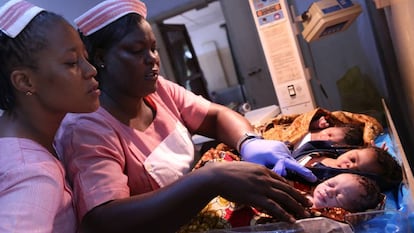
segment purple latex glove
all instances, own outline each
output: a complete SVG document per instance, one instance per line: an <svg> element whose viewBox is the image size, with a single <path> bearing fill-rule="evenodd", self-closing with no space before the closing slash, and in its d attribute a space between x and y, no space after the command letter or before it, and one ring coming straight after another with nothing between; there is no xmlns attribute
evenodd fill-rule
<svg viewBox="0 0 414 233"><path fill-rule="evenodd" d="M282 142L274 140L254 139L250 139L246 141L241 145L240 153L242 160L259 164L263 165L271 169L276 173L282 176L287 176L287 169L301 176L306 180L310 182L315 182L317 179L315 175L308 169L296 162L296 160L291 157L291 153L285 144Z"/></svg>

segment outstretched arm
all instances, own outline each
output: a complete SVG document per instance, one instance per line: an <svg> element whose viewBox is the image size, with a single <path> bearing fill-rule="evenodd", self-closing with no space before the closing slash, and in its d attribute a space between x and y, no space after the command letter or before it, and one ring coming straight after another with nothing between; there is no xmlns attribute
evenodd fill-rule
<svg viewBox="0 0 414 233"><path fill-rule="evenodd" d="M273 170L280 175L286 175L288 169L294 172L311 182L316 181L316 178L311 171L298 164L291 156L290 152L286 146L281 141L265 140L258 138L251 138L245 137L246 133L255 132L252 126L248 121L248 120L238 113L233 111L226 107L216 104L211 104L210 109L205 119L199 128L197 133L214 138L234 148L238 149L243 160L263 165Z"/></svg>
<svg viewBox="0 0 414 233"><path fill-rule="evenodd" d="M173 232L186 223L194 216L213 198L218 195L235 202L253 206L283 221L293 222L297 218L301 218L309 216L303 207L310 206L309 201L295 189L286 183L284 179L262 166L244 162L230 162L228 163L211 163L185 176L173 184L152 192L123 199L111 201L94 208L83 219L83 227L91 232Z"/></svg>

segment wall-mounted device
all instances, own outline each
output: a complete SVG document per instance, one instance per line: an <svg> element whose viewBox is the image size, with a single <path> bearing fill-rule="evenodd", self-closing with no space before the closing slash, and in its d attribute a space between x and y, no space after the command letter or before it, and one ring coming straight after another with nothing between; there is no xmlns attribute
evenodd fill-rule
<svg viewBox="0 0 414 233"><path fill-rule="evenodd" d="M302 23L304 28L302 32L302 35L307 42L310 42L332 34L346 30L359 15L363 11L360 5L349 0L321 0L311 4L310 8L302 14Z"/></svg>
<svg viewBox="0 0 414 233"><path fill-rule="evenodd" d="M303 26L302 34L307 43L331 34L345 30L349 27L362 11L361 6L349 0L322 0L314 1L309 7L307 11L300 16L294 16L293 6L288 4L288 0L249 0L252 15L253 15L257 30L267 63L282 114L295 114L310 111L316 107L316 105L310 83L311 75L303 60L302 51L299 44L298 37L299 31L297 26L300 22Z"/></svg>
<svg viewBox="0 0 414 233"><path fill-rule="evenodd" d="M249 0L251 11L254 18L257 30L270 73L277 98L278 106L283 114L295 114L307 112L313 110L316 106L310 84L310 77L304 62L302 53L298 40L296 23L293 19L288 0Z"/></svg>

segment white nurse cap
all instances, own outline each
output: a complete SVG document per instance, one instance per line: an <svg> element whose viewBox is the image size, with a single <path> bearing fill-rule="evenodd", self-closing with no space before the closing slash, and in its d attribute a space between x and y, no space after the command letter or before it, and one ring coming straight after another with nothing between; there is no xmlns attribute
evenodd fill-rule
<svg viewBox="0 0 414 233"><path fill-rule="evenodd" d="M129 13L137 13L146 19L147 13L147 9L145 3L138 0L107 0L100 3L83 14L74 20L76 25L83 34L87 36L95 32L111 23L125 15Z"/></svg>
<svg viewBox="0 0 414 233"><path fill-rule="evenodd" d="M44 9L34 5L33 4L23 0L11 0L6 3L0 8L0 30L5 33L8 37L14 38L21 32L34 17L42 11L44 11Z"/></svg>

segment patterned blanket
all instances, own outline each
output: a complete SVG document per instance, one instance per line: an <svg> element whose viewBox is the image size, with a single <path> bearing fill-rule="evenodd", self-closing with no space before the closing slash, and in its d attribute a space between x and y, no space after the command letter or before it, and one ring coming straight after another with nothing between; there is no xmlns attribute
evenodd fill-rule
<svg viewBox="0 0 414 233"><path fill-rule="evenodd" d="M344 111L335 111L331 112L322 108L317 108L309 112L301 114L283 115L279 115L262 125L258 126L256 130L262 134L265 139L288 141L292 144L296 144L298 142L309 132L311 123L313 120L318 119L322 116L325 116L330 126L337 126L343 124L349 124L360 125L363 129L363 139L365 144L370 144L379 134L383 132L383 127L375 118L368 115L348 112Z"/></svg>
<svg viewBox="0 0 414 233"><path fill-rule="evenodd" d="M202 232L217 229L228 229L247 226L254 226L262 224L278 222L279 220L261 212L252 207L231 202L222 197L218 196L209 202L200 213L187 224L182 227L177 233ZM309 208L312 217L323 217L337 221L347 223L353 225L369 219L375 217L375 215L359 216L360 215L355 216L350 212L342 208L332 207L334 208ZM210 162L235 162L240 161L237 151L222 143L221 143L214 148L209 149L201 158L193 169L197 169ZM310 186L292 181L291 184L298 189L306 192L311 190ZM382 202L374 209L379 211L385 207L385 195Z"/></svg>

